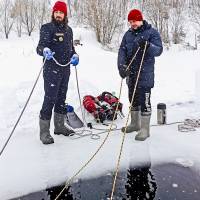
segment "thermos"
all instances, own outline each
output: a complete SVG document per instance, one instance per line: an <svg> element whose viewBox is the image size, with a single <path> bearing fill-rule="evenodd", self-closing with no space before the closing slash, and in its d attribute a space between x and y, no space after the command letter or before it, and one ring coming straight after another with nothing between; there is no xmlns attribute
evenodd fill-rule
<svg viewBox="0 0 200 200"><path fill-rule="evenodd" d="M67 124L73 128L80 128L84 126L84 124L77 115L74 111L74 110L73 106L67 104L66 107L67 114L66 115L67 120Z"/></svg>
<svg viewBox="0 0 200 200"><path fill-rule="evenodd" d="M157 106L157 123L160 124L166 124L166 104L162 103L158 103Z"/></svg>

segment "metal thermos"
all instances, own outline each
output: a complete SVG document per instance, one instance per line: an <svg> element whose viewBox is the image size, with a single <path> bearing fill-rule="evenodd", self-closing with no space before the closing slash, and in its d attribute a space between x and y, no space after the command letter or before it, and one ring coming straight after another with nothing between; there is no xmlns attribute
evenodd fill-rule
<svg viewBox="0 0 200 200"><path fill-rule="evenodd" d="M160 124L166 124L166 104L162 103L158 103L160 104L157 104L157 123Z"/></svg>

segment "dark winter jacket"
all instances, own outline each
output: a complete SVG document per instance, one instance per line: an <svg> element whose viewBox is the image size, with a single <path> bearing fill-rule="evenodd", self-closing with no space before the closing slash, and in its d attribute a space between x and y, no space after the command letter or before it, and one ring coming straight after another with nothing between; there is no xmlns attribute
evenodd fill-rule
<svg viewBox="0 0 200 200"><path fill-rule="evenodd" d="M52 52L56 52L54 56L57 61L62 64L65 64L69 62L72 55L76 53L74 49L73 42L73 36L72 29L68 26L65 27L64 24L57 24L53 22L52 22L42 25L40 32L40 38L39 43L37 47L37 53L42 56L43 56L43 49L46 47L50 48ZM48 61L46 61L47 66L48 65L56 65L54 61L52 59Z"/></svg>
<svg viewBox="0 0 200 200"><path fill-rule="evenodd" d="M70 66L65 67L57 65L53 59L49 60L46 60L43 71L44 85L44 89L45 93L44 100L40 114L40 118L44 120L51 120L52 110L54 107L54 112L62 114L66 114L65 101L68 88L68 84L70 75ZM52 52L55 52L54 58L61 64L66 64L70 62L70 59L75 52L73 45L73 38L72 29L68 26L64 26L64 23L60 24L53 22L42 25L40 32L40 38L39 43L37 47L37 53L43 57L43 49L46 47L50 48Z"/></svg>
<svg viewBox="0 0 200 200"><path fill-rule="evenodd" d="M118 54L118 67L120 75L124 78L124 73L125 69L129 64L132 58L138 47L138 41L141 37L149 42L149 46L146 51L143 63L139 80L138 85L138 86L143 87L150 87L150 88L154 87L154 70L155 58L156 56L160 56L163 50L161 38L157 30L155 29L149 24L144 20L144 22L140 29L138 30L129 29L125 34L123 37ZM138 53L137 56L133 62L130 69L130 76L131 80L137 79L136 78L137 74L140 64L143 52L142 48Z"/></svg>

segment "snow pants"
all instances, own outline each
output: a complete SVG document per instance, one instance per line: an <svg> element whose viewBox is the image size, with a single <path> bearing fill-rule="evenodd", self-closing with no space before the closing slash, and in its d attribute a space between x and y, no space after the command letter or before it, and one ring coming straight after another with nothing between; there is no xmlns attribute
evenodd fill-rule
<svg viewBox="0 0 200 200"><path fill-rule="evenodd" d="M136 110L134 111L139 110L141 109L141 113L149 113L150 115L151 111L151 99L150 101L151 93L151 88L147 87L138 87L136 90L134 98L132 105L132 107ZM131 104L131 101L134 89L134 85L129 84L129 101Z"/></svg>
<svg viewBox="0 0 200 200"><path fill-rule="evenodd" d="M44 99L41 111L40 112L40 118L44 120L50 120L52 115L52 111L54 107L54 112L62 114L66 114L65 102L66 98L66 94L68 89L68 85L70 74L70 68L69 66L65 67L62 67L55 64L50 61L46 61L50 63L45 64L43 72L44 84L44 93L45 91Z"/></svg>

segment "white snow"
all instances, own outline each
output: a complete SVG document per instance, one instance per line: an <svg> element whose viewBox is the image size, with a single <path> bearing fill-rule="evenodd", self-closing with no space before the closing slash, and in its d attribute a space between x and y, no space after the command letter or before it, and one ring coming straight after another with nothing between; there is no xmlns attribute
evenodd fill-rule
<svg viewBox="0 0 200 200"><path fill-rule="evenodd" d="M53 136L55 140L55 144L44 146L39 139L39 135L38 118L43 99L43 81L41 76L32 97L24 114L14 134L4 152L0 158L0 200L8 199L23 195L49 187L64 182L78 171L83 164L87 161L96 150L105 138L106 134L101 134L100 140L94 140L89 137L78 139L67 138L63 136ZM155 75L155 86L152 90L152 115L151 124L156 124L156 104L162 102L167 104L167 122L183 121L186 118L200 118L200 103L197 97L200 94L198 85L200 77L197 73L200 67L199 58L200 51L185 51L174 47L168 51L165 51L160 57L156 58ZM26 101L41 67L42 67L42 58L36 54L35 50L38 40L38 32L31 37L24 36L20 39L12 36L9 40L3 39L0 40L0 95L0 151L3 146L13 127ZM151 129L151 136L146 142L137 142L133 139L136 133L127 134L125 141L121 163L121 168L128 167L130 164L135 165L142 163L151 161L152 165L165 162L172 162L194 167L200 170L200 159L199 155L200 149L200 128L193 132L184 133L178 132L177 124L168 126L153 126ZM97 95L104 91L115 91L118 97L121 78L120 80L117 68L117 53L102 50L101 46L96 42L94 33L87 29L81 28L74 28L74 36L81 37L81 42L84 46L78 46L76 49L80 57L80 63L77 67L80 89L82 98L85 94ZM78 177L88 178L107 173L115 169L119 152L122 136L121 131L115 131L110 136L102 149L95 158L81 173ZM71 75L67 97L67 102L75 107L77 113L81 118L81 114L76 86L75 71L71 66ZM127 114L128 108L127 87L124 80L121 102L124 104L124 113ZM120 129L125 123L125 119L119 119L115 122ZM50 130L53 132L53 123Z"/></svg>
<svg viewBox="0 0 200 200"><path fill-rule="evenodd" d="M177 188L178 186L178 184L174 183L172 185L173 188Z"/></svg>

